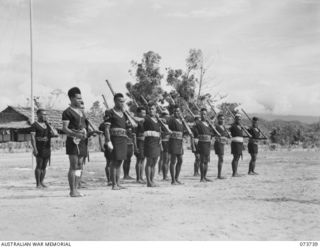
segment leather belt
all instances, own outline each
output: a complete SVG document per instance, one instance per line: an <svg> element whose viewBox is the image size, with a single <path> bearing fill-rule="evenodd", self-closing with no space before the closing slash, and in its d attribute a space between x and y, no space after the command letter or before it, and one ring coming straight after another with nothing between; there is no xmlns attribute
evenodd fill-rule
<svg viewBox="0 0 320 248"><path fill-rule="evenodd" d="M145 131L144 133L145 137L158 137L159 139L160 135L160 132L154 131Z"/></svg>
<svg viewBox="0 0 320 248"><path fill-rule="evenodd" d="M183 133L179 131L172 131L170 138L173 139L177 139L182 140L183 138Z"/></svg>
<svg viewBox="0 0 320 248"><path fill-rule="evenodd" d="M243 143L244 140L243 137L236 136L238 137L232 137L231 140L232 142L236 142Z"/></svg>
<svg viewBox="0 0 320 248"><path fill-rule="evenodd" d="M202 142L211 142L211 135L198 135L198 140Z"/></svg>
<svg viewBox="0 0 320 248"><path fill-rule="evenodd" d="M110 131L110 135L113 136L118 136L127 137L127 131L125 129L121 128L111 128Z"/></svg>

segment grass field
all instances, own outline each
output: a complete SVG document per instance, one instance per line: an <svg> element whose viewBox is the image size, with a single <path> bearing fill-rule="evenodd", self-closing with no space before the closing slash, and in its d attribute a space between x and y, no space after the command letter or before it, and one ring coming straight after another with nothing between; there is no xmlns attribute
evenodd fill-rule
<svg viewBox="0 0 320 248"><path fill-rule="evenodd" d="M161 187L151 188L138 184L133 180L123 182L127 189L119 191L113 191L106 185L104 173L105 160L102 153L92 153L90 162L85 165L84 178L87 188L82 190L86 197L70 199L67 180L68 158L63 152L52 153L52 164L48 169L46 179L47 189L36 190L31 162L30 153L0 154L1 171L0 176L0 240L169 240L320 240L320 220L320 153L315 151L264 151L259 154L256 171L260 174L256 176L247 176L249 156L246 152L238 170L243 176L239 178L231 178L231 157L227 150L223 172L227 179L223 180L216 180L216 158L212 152L209 168L209 178L213 179L213 183L200 183L198 177L193 177L193 154L189 151L185 152L181 178L185 185L173 186L168 182L162 182L160 174L155 177ZM135 159L133 158L130 175L135 177L134 169Z"/></svg>

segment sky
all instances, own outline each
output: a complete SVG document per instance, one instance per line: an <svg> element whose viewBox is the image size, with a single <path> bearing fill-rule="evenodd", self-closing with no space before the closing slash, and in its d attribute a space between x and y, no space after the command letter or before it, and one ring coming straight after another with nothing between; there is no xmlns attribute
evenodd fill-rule
<svg viewBox="0 0 320 248"><path fill-rule="evenodd" d="M52 90L59 89L66 93L68 89L74 86L80 86L87 109L96 100L102 101L101 94L106 94L109 104L112 104L111 94L104 80L109 79L116 91L125 92L125 82L136 82L128 72L131 68L131 60L140 61L144 52L153 51L161 56L161 72L165 74L165 68L184 69L189 50L194 48L203 50L207 70L205 76L205 93L228 95L225 101L241 103L247 112L320 116L320 0L199 0L106 0L32 0L33 26L34 95L40 96L40 102L48 102ZM25 105L30 94L30 77L29 0L0 0L0 110L9 105ZM55 107L62 109L68 106L68 98L64 93L55 101ZM166 86L165 76L162 85Z"/></svg>

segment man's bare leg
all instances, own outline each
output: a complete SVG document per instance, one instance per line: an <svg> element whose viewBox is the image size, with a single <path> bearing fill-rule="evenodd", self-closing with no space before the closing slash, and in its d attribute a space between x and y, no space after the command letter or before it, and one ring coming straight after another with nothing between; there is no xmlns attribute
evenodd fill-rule
<svg viewBox="0 0 320 248"><path fill-rule="evenodd" d="M140 181L143 185L144 184L146 183L143 178L143 174L144 168L145 158L144 158L140 160L139 169L140 167Z"/></svg>
<svg viewBox="0 0 320 248"><path fill-rule="evenodd" d="M205 160L204 155L200 155L200 177L201 175L200 180L200 182L206 182L206 180L204 178L204 165L205 161L203 160Z"/></svg>
<svg viewBox="0 0 320 248"><path fill-rule="evenodd" d="M222 169L223 163L224 158L223 155L218 155L218 174L217 178L220 179L225 179L225 178L221 176Z"/></svg>
<svg viewBox="0 0 320 248"><path fill-rule="evenodd" d="M160 175L163 169L164 154L166 152L162 151L160 154L160 157L158 163L158 174Z"/></svg>
<svg viewBox="0 0 320 248"><path fill-rule="evenodd" d="M200 159L200 155L196 153L195 154L194 169L194 176L199 176Z"/></svg>
<svg viewBox="0 0 320 248"><path fill-rule="evenodd" d="M177 160L176 169L175 178L175 182L179 184L182 184L179 179L179 177L182 165L183 159L182 160L182 155L177 155Z"/></svg>
<svg viewBox="0 0 320 248"><path fill-rule="evenodd" d="M147 187L152 187L151 178L151 172L152 160L151 158L147 158L146 161L145 171L147 182Z"/></svg>
<svg viewBox="0 0 320 248"><path fill-rule="evenodd" d="M256 175L259 174L254 171L255 169L255 167L257 155L256 153L250 153L251 157L251 159L249 165L249 170L248 174L251 175Z"/></svg>
<svg viewBox="0 0 320 248"><path fill-rule="evenodd" d="M46 168L49 161L49 158L44 158L42 162L41 172L40 179L40 183L42 187L46 188L47 186L43 183L46 173Z"/></svg>
<svg viewBox="0 0 320 248"><path fill-rule="evenodd" d="M206 160L204 164L204 180L207 182L212 182L212 180L208 179L207 176L208 166L209 158L206 158Z"/></svg>
<svg viewBox="0 0 320 248"><path fill-rule="evenodd" d="M150 176L152 186L154 187L157 186L154 182L154 180L153 182L155 174L156 168L156 166L158 158L152 158L151 174L151 178Z"/></svg>
<svg viewBox="0 0 320 248"><path fill-rule="evenodd" d="M172 185L176 185L177 183L176 184L175 173L175 169L176 159L177 161L176 157L178 157L174 154L171 155L170 167L171 183Z"/></svg>
<svg viewBox="0 0 320 248"><path fill-rule="evenodd" d="M34 172L35 173L36 185L37 188L42 188L42 186L40 182L41 180L41 169L43 161L44 160L40 157L36 157L36 168Z"/></svg>
<svg viewBox="0 0 320 248"><path fill-rule="evenodd" d="M81 197L82 195L78 192L77 187L78 183L80 179L81 171L81 163L83 162L81 157L79 157L76 155L69 155L70 168L69 169L68 177L70 189L70 196L73 197Z"/></svg>
<svg viewBox="0 0 320 248"><path fill-rule="evenodd" d="M234 156L233 154L232 166L232 170L233 172L232 177L238 177L240 176L237 171L238 167L238 163L240 158L240 155L235 154Z"/></svg>

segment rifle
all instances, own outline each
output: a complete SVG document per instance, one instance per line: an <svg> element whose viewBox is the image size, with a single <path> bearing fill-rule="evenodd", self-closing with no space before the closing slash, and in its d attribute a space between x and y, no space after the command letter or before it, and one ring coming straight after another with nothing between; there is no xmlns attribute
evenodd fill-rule
<svg viewBox="0 0 320 248"><path fill-rule="evenodd" d="M209 118L206 118L205 120L208 124L209 126L214 132L216 134L220 137L221 137L221 135L215 127L214 125ZM200 113L201 111L199 107L195 102L194 105L197 109L199 112Z"/></svg>
<svg viewBox="0 0 320 248"><path fill-rule="evenodd" d="M107 110L109 109L109 108L108 104L104 95L102 93L102 99L103 97L104 104Z"/></svg>
<svg viewBox="0 0 320 248"><path fill-rule="evenodd" d="M249 138L252 138L251 134L248 132L246 128L244 128L239 122L239 124L241 128L246 134ZM226 106L225 108L229 114L233 117L234 120L235 118L235 116L230 109Z"/></svg>
<svg viewBox="0 0 320 248"><path fill-rule="evenodd" d="M215 112L213 105L212 107L212 105L208 99L207 102L209 105L211 109L214 114L214 119L213 117L212 122L214 122L216 120L217 116L216 110Z"/></svg>
<svg viewBox="0 0 320 248"><path fill-rule="evenodd" d="M127 118L132 126L132 127L136 128L138 125L135 120L131 117L130 113L126 110L124 110L124 114ZM108 85L111 92L114 97L115 93L109 81L107 79L106 82Z"/></svg>
<svg viewBox="0 0 320 248"><path fill-rule="evenodd" d="M173 133L172 132L164 122L156 115L157 120L160 124L162 128L165 132L171 134L169 133ZM141 99L144 105L147 106L148 106L148 102L141 94Z"/></svg>
<svg viewBox="0 0 320 248"><path fill-rule="evenodd" d="M259 132L263 137L262 139L268 139L260 129L258 126L257 128ZM241 109L244 114L245 114L248 119L248 120L252 122L252 120L248 114L243 110L245 109Z"/></svg>
<svg viewBox="0 0 320 248"><path fill-rule="evenodd" d="M215 110L214 109L214 108L210 102L209 101L208 99L207 102L209 105L214 114L215 114L214 119L214 121L217 117L217 114ZM223 124L223 127L226 132L228 136L228 138L231 138L231 136L229 132Z"/></svg>

